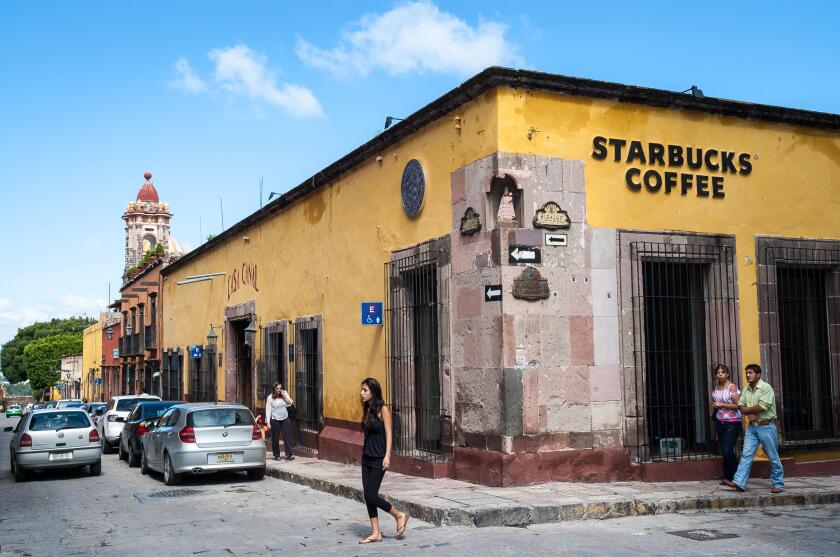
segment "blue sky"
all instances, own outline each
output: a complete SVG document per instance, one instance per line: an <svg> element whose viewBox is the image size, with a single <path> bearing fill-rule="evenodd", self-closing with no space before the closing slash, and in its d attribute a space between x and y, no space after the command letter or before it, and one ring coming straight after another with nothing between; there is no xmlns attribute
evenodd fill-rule
<svg viewBox="0 0 840 557"><path fill-rule="evenodd" d="M0 232L6 240L0 273L0 343L10 339L19 327L44 318L84 313L94 316L117 291L123 267L123 211L150 170L161 198L173 208L173 233L186 247L196 247L204 235L220 231L219 199L223 198L225 224L229 226L259 208L259 179L263 176L265 192L284 192L381 131L385 115L404 116L451 89L487 65L503 65L673 90L699 85L707 95L840 114L840 44L835 27L840 15L836 2L810 3L802 11L789 2L504 2L500 1L416 2L120 1L3 1L0 5L0 190L2 196Z"/></svg>

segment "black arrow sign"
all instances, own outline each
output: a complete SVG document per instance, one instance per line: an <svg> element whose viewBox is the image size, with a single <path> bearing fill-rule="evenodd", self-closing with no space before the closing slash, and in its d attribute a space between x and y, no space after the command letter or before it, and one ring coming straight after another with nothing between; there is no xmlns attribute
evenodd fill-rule
<svg viewBox="0 0 840 557"><path fill-rule="evenodd" d="M485 302L500 301L502 298L502 287L499 283L499 285L485 285Z"/></svg>
<svg viewBox="0 0 840 557"><path fill-rule="evenodd" d="M536 264L541 263L541 251L539 247L516 245L509 245L509 264Z"/></svg>

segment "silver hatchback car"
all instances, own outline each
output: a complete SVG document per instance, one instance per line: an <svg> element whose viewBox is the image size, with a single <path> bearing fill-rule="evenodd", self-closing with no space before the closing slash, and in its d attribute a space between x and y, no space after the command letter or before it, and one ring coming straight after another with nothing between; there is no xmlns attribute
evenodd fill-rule
<svg viewBox="0 0 840 557"><path fill-rule="evenodd" d="M224 403L198 403L174 405L159 418L157 424L142 437L141 472L145 474L150 470L162 472L166 485L176 485L184 473L200 474L221 471L246 471L250 479L259 480L265 476L265 446L262 433L249 409L243 405Z"/></svg>
<svg viewBox="0 0 840 557"><path fill-rule="evenodd" d="M89 466L91 475L96 476L101 475L101 446L99 434L84 410L80 408L46 409L26 413L19 421L15 428L7 427L4 431L15 431L10 446L11 470L16 481L24 481L31 470L80 467Z"/></svg>

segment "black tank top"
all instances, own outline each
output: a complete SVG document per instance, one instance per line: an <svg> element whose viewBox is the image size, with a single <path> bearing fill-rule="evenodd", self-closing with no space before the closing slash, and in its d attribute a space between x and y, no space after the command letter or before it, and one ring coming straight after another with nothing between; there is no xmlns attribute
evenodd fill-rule
<svg viewBox="0 0 840 557"><path fill-rule="evenodd" d="M371 416L370 421L365 430L363 452L363 456L371 458L375 458L379 459L384 458L386 449L386 440L384 422L375 416Z"/></svg>

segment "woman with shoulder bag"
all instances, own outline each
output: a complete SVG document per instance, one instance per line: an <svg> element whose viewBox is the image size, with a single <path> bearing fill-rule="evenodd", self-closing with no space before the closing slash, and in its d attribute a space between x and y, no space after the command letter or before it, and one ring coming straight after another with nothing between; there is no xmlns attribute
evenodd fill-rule
<svg viewBox="0 0 840 557"><path fill-rule="evenodd" d="M715 423L718 439L723 459L723 480L720 485L725 485L725 481L732 481L738 466L738 459L735 453L735 444L742 431L742 418L738 405L741 394L736 385L731 382L731 373L726 365L720 364L714 367L714 376L717 383L712 391L713 407L713 419Z"/></svg>
<svg viewBox="0 0 840 557"><path fill-rule="evenodd" d="M291 423L289 413L289 408L293 406L293 402L287 391L285 391L280 383L276 383L266 400L266 413L271 433L271 444L273 456L275 460L280 460L279 438L282 432L283 437L286 460L293 460L292 445Z"/></svg>
<svg viewBox="0 0 840 557"><path fill-rule="evenodd" d="M408 514L400 511L379 496L378 492L385 473L390 466L390 458L392 446L392 421L389 408L385 405L380 384L375 378L367 378L362 381L360 394L363 410L361 426L364 432L364 442L362 460L362 477L364 497L373 533L358 543L363 544L383 541L378 519L378 509L385 511L396 519L396 533L398 537L404 534L409 518Z"/></svg>

